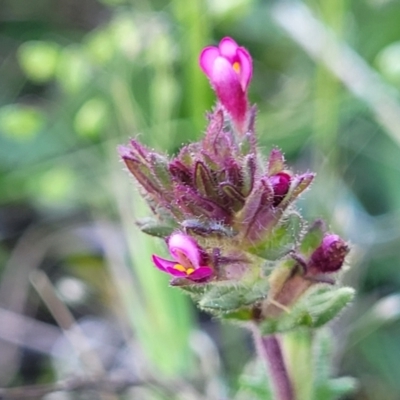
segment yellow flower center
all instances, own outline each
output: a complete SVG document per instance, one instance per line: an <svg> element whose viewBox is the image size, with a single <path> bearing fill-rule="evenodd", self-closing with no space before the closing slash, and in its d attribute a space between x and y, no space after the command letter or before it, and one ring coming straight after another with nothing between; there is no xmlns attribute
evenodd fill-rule
<svg viewBox="0 0 400 400"><path fill-rule="evenodd" d="M192 274L193 273L195 269L191 267L187 268L180 264L175 264L173 268L179 271L184 272L188 275Z"/></svg>
<svg viewBox="0 0 400 400"><path fill-rule="evenodd" d="M234 71L239 74L240 72L241 67L239 62L234 62L232 66Z"/></svg>

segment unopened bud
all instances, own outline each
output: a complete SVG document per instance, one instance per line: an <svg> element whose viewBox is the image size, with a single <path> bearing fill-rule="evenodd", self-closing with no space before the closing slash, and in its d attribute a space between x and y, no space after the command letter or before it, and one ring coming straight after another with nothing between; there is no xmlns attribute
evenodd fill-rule
<svg viewBox="0 0 400 400"><path fill-rule="evenodd" d="M277 206L283 199L287 193L288 193L291 181L291 176L288 174L284 172L280 172L270 177L269 180L272 186L274 193L274 195L273 206Z"/></svg>
<svg viewBox="0 0 400 400"><path fill-rule="evenodd" d="M338 271L342 267L345 257L349 250L348 246L338 235L332 234L326 234L323 239L319 247L312 253L308 266L309 272L313 274L330 273Z"/></svg>

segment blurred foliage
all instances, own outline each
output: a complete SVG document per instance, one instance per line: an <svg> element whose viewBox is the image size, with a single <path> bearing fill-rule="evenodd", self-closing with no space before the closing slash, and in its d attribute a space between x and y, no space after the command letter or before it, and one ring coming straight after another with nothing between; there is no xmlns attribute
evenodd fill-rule
<svg viewBox="0 0 400 400"><path fill-rule="evenodd" d="M250 350L237 352L247 336L240 330L224 329L192 309L188 299L169 288L166 279L152 267L149 254L162 251L162 243L138 233L134 219L148 215L136 195L131 178L123 172L115 148L138 134L144 143L173 154L182 143L199 138L205 126L205 112L213 106L214 96L196 61L201 48L229 34L253 54L255 71L249 98L259 106L257 131L265 154L272 145L280 147L299 171L316 170L318 179L301 204L310 217L326 217L331 227L352 243L351 270L343 278L358 289L357 299L344 317L333 326L337 347L335 374L357 377L360 389L346 399L362 400L399 399L399 301L388 301L400 293L400 178L400 143L383 127L362 99L356 99L326 67L313 60L275 23L269 10L280 1L234 0L207 1L51 0L3 0L0 21L0 239L0 307L55 326L61 323L42 292L35 290L29 280L35 270L44 271L62 301L87 334L116 328L106 335L118 358L100 353L104 367L109 370L124 365L135 371L132 358L156 375L198 380L199 364L209 398L220 398L233 391L244 359L250 357ZM400 81L400 2L393 0L304 0L318 19L355 50L384 82L394 98L399 99ZM55 340L42 348L27 338L18 340L1 332L0 385L47 382L62 377ZM220 349L220 354L204 338L193 344L193 331L199 327L209 333ZM151 389L138 398L163 398L159 391ZM213 356L224 361L223 373L215 363L208 369ZM248 381L246 390L265 390ZM91 316L97 320L85 325L84 320ZM14 349L26 340L21 353Z"/></svg>

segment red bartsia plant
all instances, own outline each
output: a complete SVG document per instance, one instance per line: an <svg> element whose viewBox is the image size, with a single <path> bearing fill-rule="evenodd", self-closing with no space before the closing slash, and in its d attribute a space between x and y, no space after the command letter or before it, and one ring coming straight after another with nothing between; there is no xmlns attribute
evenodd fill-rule
<svg viewBox="0 0 400 400"><path fill-rule="evenodd" d="M315 176L313 172L295 173L289 168L280 149L272 148L266 161L258 151L255 130L255 107L249 105L247 94L252 74L252 59L248 51L230 38L223 38L217 47L206 47L200 54L199 63L215 91L218 101L214 109L208 116L208 127L201 141L184 145L176 156L170 157L145 146L136 139L132 139L129 146L119 148L120 154L155 216L137 222L144 232L164 238L173 261L154 255L153 262L158 269L171 275L171 284L189 292L199 306L221 317L255 321L265 332L290 330L298 326L317 326L323 313L331 312L331 319L345 304L342 294L334 284L348 251L348 246L339 236L329 233L322 222L318 221L309 228L295 207L294 202L311 184ZM313 310L311 298L319 284L332 293L329 304ZM290 318L286 312L294 307L300 307L307 318Z"/></svg>

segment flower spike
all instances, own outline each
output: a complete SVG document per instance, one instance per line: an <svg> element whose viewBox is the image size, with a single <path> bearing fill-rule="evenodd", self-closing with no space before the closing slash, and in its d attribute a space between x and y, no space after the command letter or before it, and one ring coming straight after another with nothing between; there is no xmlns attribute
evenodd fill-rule
<svg viewBox="0 0 400 400"><path fill-rule="evenodd" d="M352 291L343 291L336 284L349 249L348 244L337 235L327 232L324 224L319 220L305 231L306 223L293 203L311 184L316 174L310 172L297 174L289 167L282 152L272 147L268 159L264 160L258 148L255 130L256 106L249 107L247 92L252 76L252 57L230 37L224 37L218 45L203 48L199 60L200 66L208 78L218 98L215 108L207 115L208 125L202 140L184 145L174 157L142 145L137 139L132 139L128 147L120 147L120 155L135 181L154 216L138 223L141 231L164 239L171 256L166 259L152 254L152 260L156 268L171 276L170 284L186 291L201 308L219 317L253 322L266 336L302 327L316 328L333 318L351 299Z"/></svg>

